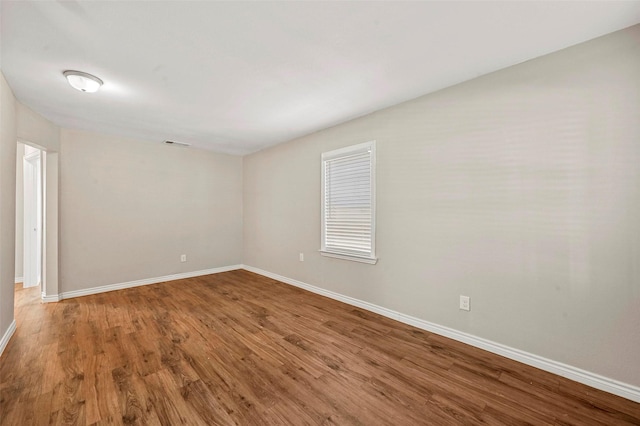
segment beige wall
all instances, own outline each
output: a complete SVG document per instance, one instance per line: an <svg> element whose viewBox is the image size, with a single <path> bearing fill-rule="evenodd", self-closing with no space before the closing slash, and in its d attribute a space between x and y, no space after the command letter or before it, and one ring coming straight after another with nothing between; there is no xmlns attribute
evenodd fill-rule
<svg viewBox="0 0 640 426"><path fill-rule="evenodd" d="M16 223L15 274L16 280L23 278L23 262L24 252L23 238L24 230L24 190L23 186L24 182L23 169L24 144L18 142L17 146L16 165Z"/></svg>
<svg viewBox="0 0 640 426"><path fill-rule="evenodd" d="M16 196L15 192L16 186L16 140L17 136L16 127L16 101L10 88L0 71L0 340L5 335L13 320L13 299L15 272L15 230Z"/></svg>
<svg viewBox="0 0 640 426"><path fill-rule="evenodd" d="M640 25L437 92L244 158L244 263L275 273L637 386L640 382L640 219ZM320 156L322 152L375 139L377 143L377 266L320 257ZM458 296L471 296L471 313L458 310ZM305 252L305 262L298 261L298 252Z"/></svg>
<svg viewBox="0 0 640 426"><path fill-rule="evenodd" d="M242 255L242 158L192 149L63 129L61 133L60 174L60 291L65 292L137 280L240 264ZM187 263L180 263L180 254L187 254Z"/></svg>
<svg viewBox="0 0 640 426"><path fill-rule="evenodd" d="M18 101L17 106L17 136L20 141L30 144L50 152L58 152L60 149L60 131L57 126Z"/></svg>

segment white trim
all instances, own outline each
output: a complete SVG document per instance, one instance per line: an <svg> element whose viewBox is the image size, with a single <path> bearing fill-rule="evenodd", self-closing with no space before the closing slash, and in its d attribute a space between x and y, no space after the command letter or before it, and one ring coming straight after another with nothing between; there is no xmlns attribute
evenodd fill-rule
<svg viewBox="0 0 640 426"><path fill-rule="evenodd" d="M42 292L41 295L41 299L43 303L59 302L62 298L61 299L61 295L57 294L51 295L46 295L45 292Z"/></svg>
<svg viewBox="0 0 640 426"><path fill-rule="evenodd" d="M24 277L15 277L14 282L14 284L23 283L24 281Z"/></svg>
<svg viewBox="0 0 640 426"><path fill-rule="evenodd" d="M640 387L629 384L612 379L562 363L463 332L391 310L380 306L331 291L247 265L242 265L243 269L261 275L355 306L424 330L438 334L470 345L523 363L575 381L622 397L640 403Z"/></svg>
<svg viewBox="0 0 640 426"><path fill-rule="evenodd" d="M377 264L378 259L374 257L364 257L352 255L340 254L328 251L318 250L322 256L354 261L359 262L370 264Z"/></svg>
<svg viewBox="0 0 640 426"><path fill-rule="evenodd" d="M366 142L348 146L330 151L322 153L321 157L323 161L327 160L331 160L337 158L345 156L350 155L369 152L372 148L375 149L375 139L370 141Z"/></svg>
<svg viewBox="0 0 640 426"><path fill-rule="evenodd" d="M15 319L14 319L9 326L7 330L0 340L0 357L16 330L16 323Z"/></svg>
<svg viewBox="0 0 640 426"><path fill-rule="evenodd" d="M63 292L59 295L59 300L84 296L123 289L175 280L183 279L235 270L242 269L242 265L233 265L223 267L163 276L107 285L78 290Z"/></svg>

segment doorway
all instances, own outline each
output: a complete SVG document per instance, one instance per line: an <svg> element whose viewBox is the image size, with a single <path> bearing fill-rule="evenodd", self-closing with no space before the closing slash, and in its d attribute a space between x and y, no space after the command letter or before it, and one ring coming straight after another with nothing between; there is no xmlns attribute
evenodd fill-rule
<svg viewBox="0 0 640 426"><path fill-rule="evenodd" d="M59 153L36 144L18 139L16 162L16 268L15 282L27 287L39 288L43 302L56 302L61 300L58 284L58 209Z"/></svg>

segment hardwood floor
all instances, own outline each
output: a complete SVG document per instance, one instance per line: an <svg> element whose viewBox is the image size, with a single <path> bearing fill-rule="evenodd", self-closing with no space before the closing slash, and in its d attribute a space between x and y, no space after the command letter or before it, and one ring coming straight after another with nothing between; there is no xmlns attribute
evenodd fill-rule
<svg viewBox="0 0 640 426"><path fill-rule="evenodd" d="M88 424L239 425L363 425L520 424L595 425L640 424L640 404L635 403L428 332L244 271L236 271L83 297L41 305L37 289L16 289L17 331L0 359L0 424L5 425Z"/></svg>

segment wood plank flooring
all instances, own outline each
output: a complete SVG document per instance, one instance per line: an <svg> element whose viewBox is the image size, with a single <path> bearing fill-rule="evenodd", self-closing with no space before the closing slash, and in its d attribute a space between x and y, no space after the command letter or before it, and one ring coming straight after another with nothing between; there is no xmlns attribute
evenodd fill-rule
<svg viewBox="0 0 640 426"><path fill-rule="evenodd" d="M0 425L92 424L209 425L402 425L501 424L607 425L640 424L640 404L638 404L428 332L244 271L235 271L66 300L58 303L40 304L37 289L16 289L17 331L0 359Z"/></svg>

